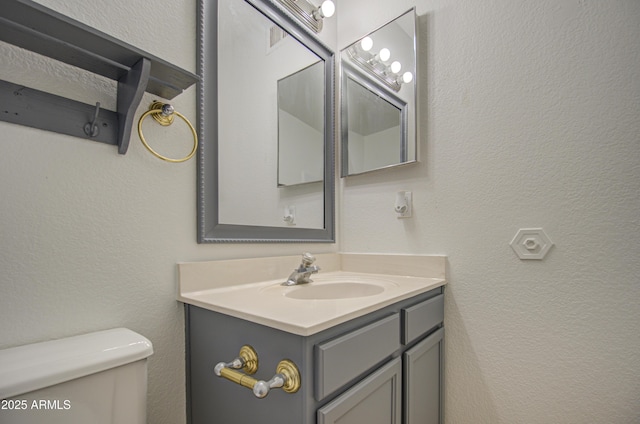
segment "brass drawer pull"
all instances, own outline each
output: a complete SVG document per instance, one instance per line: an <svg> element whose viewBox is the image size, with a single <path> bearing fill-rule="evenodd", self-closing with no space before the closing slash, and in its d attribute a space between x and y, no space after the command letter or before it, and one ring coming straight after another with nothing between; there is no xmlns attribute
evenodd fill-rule
<svg viewBox="0 0 640 424"><path fill-rule="evenodd" d="M269 381L258 380L246 374L248 374L254 374L258 368L258 358L256 352L251 346L246 345L241 348L239 357L228 363L222 362L218 363L214 368L214 373L218 376L226 379L247 388L251 389L256 397L261 398L266 397L272 388L281 388L288 393L294 393L299 390L301 383L300 373L295 363L285 358L277 364L276 373ZM243 370L247 373L242 373L239 369Z"/></svg>

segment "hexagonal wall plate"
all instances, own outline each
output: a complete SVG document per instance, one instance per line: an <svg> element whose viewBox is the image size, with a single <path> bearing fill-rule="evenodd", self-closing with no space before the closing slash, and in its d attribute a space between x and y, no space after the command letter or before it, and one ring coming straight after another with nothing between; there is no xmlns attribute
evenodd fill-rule
<svg viewBox="0 0 640 424"><path fill-rule="evenodd" d="M554 244L553 243L542 228L529 228L525 229L520 229L510 243L511 247L520 259L527 260L542 260Z"/></svg>

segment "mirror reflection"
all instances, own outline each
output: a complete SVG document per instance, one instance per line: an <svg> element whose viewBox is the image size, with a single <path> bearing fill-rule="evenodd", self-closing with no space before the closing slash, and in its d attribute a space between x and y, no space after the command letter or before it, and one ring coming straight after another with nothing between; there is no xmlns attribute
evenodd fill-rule
<svg viewBox="0 0 640 424"><path fill-rule="evenodd" d="M312 228L322 228L324 224L322 184L318 184L294 191L278 189L277 177L278 155L278 81L321 60L318 56L260 12L246 2L234 0L222 0L223 7L219 7L219 83L219 133L219 158L220 194L219 211L220 223L233 224L287 227L289 223L283 220L285 206L295 203L297 211L297 226ZM306 94L313 95L309 89L289 96L292 103L307 104ZM321 91L323 70L320 66L319 81ZM319 162L322 170L323 154L320 148ZM317 137L323 138L323 129L321 125ZM324 102L323 97L319 95L320 111ZM305 165L305 159L297 159Z"/></svg>
<svg viewBox="0 0 640 424"><path fill-rule="evenodd" d="M235 241L266 242L291 241L328 242L334 239L333 184L333 94L333 53L304 31L297 22L267 0L199 0L203 18L199 20L201 38L199 48L200 71L202 78L200 121L202 127L199 176L199 242Z"/></svg>
<svg viewBox="0 0 640 424"><path fill-rule="evenodd" d="M416 134L416 86L415 9L411 10L344 49L341 53L342 83L341 104L342 128L342 157L341 176L347 176L417 161Z"/></svg>
<svg viewBox="0 0 640 424"><path fill-rule="evenodd" d="M356 70L345 64L343 71L343 88L344 92L342 113L343 131L342 137L343 143L343 175L357 174L402 163L407 162L407 103L398 97L359 75Z"/></svg>
<svg viewBox="0 0 640 424"><path fill-rule="evenodd" d="M321 61L313 65L301 70L278 81L278 186L288 186L321 181L323 177L323 133L324 129L323 112L324 101L323 82L323 67Z"/></svg>

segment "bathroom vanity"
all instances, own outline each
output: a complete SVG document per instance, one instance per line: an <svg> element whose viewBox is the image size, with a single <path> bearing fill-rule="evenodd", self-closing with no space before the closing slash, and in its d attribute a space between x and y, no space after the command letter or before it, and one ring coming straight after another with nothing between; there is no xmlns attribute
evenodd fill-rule
<svg viewBox="0 0 640 424"><path fill-rule="evenodd" d="M312 276L312 283L287 287L280 285L294 266L299 257L263 258L248 266L252 260L220 261L192 264L180 264L180 301L185 302L186 316L188 422L194 424L215 423L366 424L441 424L444 294L444 258L410 255L360 255L328 254L319 256L317 264L324 270ZM299 384L290 393L280 388L270 389L265 397L259 399L248 387L254 386L255 380L270 381L283 358L292 362L299 372ZM250 346L258 356L254 374L247 377L245 371L238 369L236 382L217 376L213 369L219 362L229 363L238 357L243 346ZM280 279L255 280L246 270L268 275L283 275ZM239 284L224 285L234 270Z"/></svg>

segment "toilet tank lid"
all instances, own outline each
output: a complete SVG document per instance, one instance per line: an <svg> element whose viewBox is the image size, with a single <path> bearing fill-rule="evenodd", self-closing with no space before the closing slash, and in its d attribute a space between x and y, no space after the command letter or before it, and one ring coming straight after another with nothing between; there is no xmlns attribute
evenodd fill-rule
<svg viewBox="0 0 640 424"><path fill-rule="evenodd" d="M85 376L147 358L154 352L151 342L143 336L125 328L118 328L54 340L0 350L0 399L4 399Z"/></svg>

